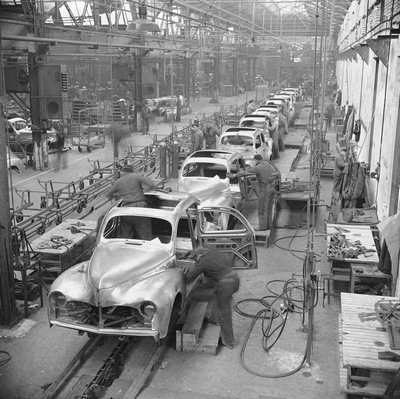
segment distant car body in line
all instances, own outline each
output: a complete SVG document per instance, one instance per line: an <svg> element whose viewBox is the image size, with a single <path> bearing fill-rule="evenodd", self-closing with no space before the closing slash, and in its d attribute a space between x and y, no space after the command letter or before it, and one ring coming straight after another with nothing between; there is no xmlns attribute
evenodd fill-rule
<svg viewBox="0 0 400 399"><path fill-rule="evenodd" d="M256 154L262 154L263 159L270 160L272 155L272 140L269 135L269 132L263 129L243 127L231 127L221 134L219 138L218 148L221 149L241 153L248 167L255 165L254 156Z"/></svg>
<svg viewBox="0 0 400 399"><path fill-rule="evenodd" d="M232 207L241 211L244 205L244 195L243 188L239 183L237 178L227 177L227 173L235 173L246 170L245 161L241 153L223 150L210 149L197 151L191 154L182 164L179 175L177 190L191 193L199 198L202 206L227 206Z"/></svg>
<svg viewBox="0 0 400 399"><path fill-rule="evenodd" d="M33 148L33 138L31 126L29 125L27 121L22 118L11 118L6 120L6 130L10 144L16 144L22 146L24 146L27 152L33 152L29 150ZM57 148L58 143L57 130L51 125L47 130L47 141L49 149L53 149Z"/></svg>

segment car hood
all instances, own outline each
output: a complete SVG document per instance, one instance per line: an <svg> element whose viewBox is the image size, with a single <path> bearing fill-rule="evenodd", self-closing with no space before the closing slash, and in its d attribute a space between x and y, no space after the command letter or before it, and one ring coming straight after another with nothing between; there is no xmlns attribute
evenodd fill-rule
<svg viewBox="0 0 400 399"><path fill-rule="evenodd" d="M227 179L211 178L198 177L196 178L190 177L192 178L184 178L178 182L177 190L180 191L188 192L196 196L200 200L211 196L215 196L216 192L221 192L229 188L229 184Z"/></svg>
<svg viewBox="0 0 400 399"><path fill-rule="evenodd" d="M137 279L145 279L148 275L156 273L157 269L163 266L165 261L170 257L169 250L154 245L150 242L141 242L137 244L132 241L119 241L114 243L107 242L97 246L94 253L91 258L88 271L88 277L90 285L95 289L104 289L111 288L124 283L130 280Z"/></svg>
<svg viewBox="0 0 400 399"><path fill-rule="evenodd" d="M249 146L237 145L231 145L221 144L219 148L223 150L228 150L234 152L240 153L241 154L245 154L250 153L254 151L253 147Z"/></svg>
<svg viewBox="0 0 400 399"><path fill-rule="evenodd" d="M32 130L29 128L25 128L21 129L17 131L19 135L20 134L32 134Z"/></svg>

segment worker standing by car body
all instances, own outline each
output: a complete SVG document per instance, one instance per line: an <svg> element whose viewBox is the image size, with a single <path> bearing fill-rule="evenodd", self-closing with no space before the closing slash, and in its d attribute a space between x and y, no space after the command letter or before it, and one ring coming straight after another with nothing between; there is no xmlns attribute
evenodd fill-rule
<svg viewBox="0 0 400 399"><path fill-rule="evenodd" d="M202 130L205 142L205 148L208 149L215 149L216 147L216 143L217 139L221 134L220 130L217 127L213 121L208 121L210 122L206 122Z"/></svg>
<svg viewBox="0 0 400 399"><path fill-rule="evenodd" d="M143 131L142 135L145 135L149 133L149 129L150 121L151 110L149 106L146 101L142 104L141 114L143 122Z"/></svg>
<svg viewBox="0 0 400 399"><path fill-rule="evenodd" d="M339 213L341 209L342 197L343 185L343 181L345 169L348 164L348 154L346 149L341 149L339 153L335 157L334 161L333 180L333 185L331 201L331 205L329 215L329 221L337 221Z"/></svg>
<svg viewBox="0 0 400 399"><path fill-rule="evenodd" d="M187 285L203 272L204 278L202 283L196 290L193 295L192 300L207 301L212 300L212 312L208 321L212 323L219 324L221 328L221 344L232 350L235 344L232 321L232 295L239 290L240 281L236 272L232 267L233 255L212 249L207 249L199 245L188 257L193 257L196 261L196 266L186 276Z"/></svg>
<svg viewBox="0 0 400 399"><path fill-rule="evenodd" d="M203 149L203 144L204 138L202 130L199 127L199 123L196 119L192 124L191 129L191 141L190 154L191 154L196 151Z"/></svg>
<svg viewBox="0 0 400 399"><path fill-rule="evenodd" d="M259 227L254 229L260 231L270 229L272 226L272 216L273 202L276 192L276 178L279 174L275 167L268 161L264 160L261 154L255 154L253 158L257 161L256 165L247 170L233 175L229 174L228 177L239 177L251 175L256 175L259 184L258 205L258 209Z"/></svg>
<svg viewBox="0 0 400 399"><path fill-rule="evenodd" d="M165 182L162 180L158 182L133 172L133 168L131 165L127 165L122 168L123 176L115 182L111 188L106 194L107 197L111 199L115 196L123 200L122 206L131 207L147 207L147 203L145 199L144 192L151 189L155 189ZM147 239L151 237L151 227L143 217L142 219L135 217L124 216L121 221L119 232L119 236L122 238L130 238L132 231L133 226L142 239Z"/></svg>
<svg viewBox="0 0 400 399"><path fill-rule="evenodd" d="M284 141L284 137L288 132L288 121L287 117L283 115L283 113L282 109L279 109L278 114L278 143L279 151L284 151L285 149Z"/></svg>
<svg viewBox="0 0 400 399"><path fill-rule="evenodd" d="M279 158L279 138L278 126L279 126L277 118L277 113L275 112L271 112L270 117L270 123L268 127L267 125L267 129L273 141L272 152L272 159L274 160Z"/></svg>

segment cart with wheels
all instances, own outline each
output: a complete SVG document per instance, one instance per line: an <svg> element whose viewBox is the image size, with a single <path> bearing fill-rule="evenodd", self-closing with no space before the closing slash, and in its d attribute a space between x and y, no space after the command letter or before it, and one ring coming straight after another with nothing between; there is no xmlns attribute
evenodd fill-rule
<svg viewBox="0 0 400 399"><path fill-rule="evenodd" d="M86 108L79 111L78 125L77 125L72 137L73 145L77 146L79 152L82 152L85 146L88 153L89 152L96 148L104 148L105 144L105 134L107 125L102 123L101 111L99 107L93 107L89 108Z"/></svg>

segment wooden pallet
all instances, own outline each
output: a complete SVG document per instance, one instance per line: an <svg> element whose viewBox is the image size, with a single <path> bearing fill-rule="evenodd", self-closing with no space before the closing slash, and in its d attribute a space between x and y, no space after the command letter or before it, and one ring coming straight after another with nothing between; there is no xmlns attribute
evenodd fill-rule
<svg viewBox="0 0 400 399"><path fill-rule="evenodd" d="M220 326L205 322L205 317L210 311L208 302L192 302L189 310L182 330L176 330L176 351L190 351L208 353L216 355L220 333Z"/></svg>

